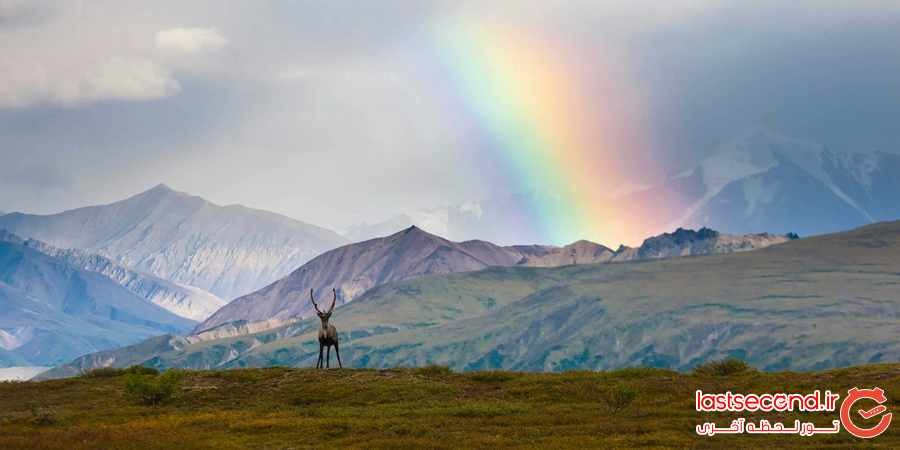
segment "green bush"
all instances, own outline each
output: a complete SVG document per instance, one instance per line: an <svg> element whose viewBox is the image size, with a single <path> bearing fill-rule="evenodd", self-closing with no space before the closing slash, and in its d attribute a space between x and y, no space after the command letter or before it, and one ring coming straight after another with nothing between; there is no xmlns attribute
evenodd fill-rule
<svg viewBox="0 0 900 450"><path fill-rule="evenodd" d="M137 373L127 373L125 379L125 390L126 394L139 404L150 406L155 406L168 401L172 398L179 388L184 377L184 372L176 370L169 370L160 375L144 375Z"/></svg>
<svg viewBox="0 0 900 450"><path fill-rule="evenodd" d="M617 383L603 392L602 397L609 413L611 414L615 414L625 409L634 401L637 396L637 390L625 383Z"/></svg>
<svg viewBox="0 0 900 450"><path fill-rule="evenodd" d="M715 376L725 376L754 371L755 369L750 366L745 362L736 358L725 358L727 359L709 361L703 364L696 366L693 371L694 375Z"/></svg>
<svg viewBox="0 0 900 450"><path fill-rule="evenodd" d="M57 423L57 419L55 413L51 409L40 407L36 405L31 405L31 423L37 426L45 426L52 425Z"/></svg>

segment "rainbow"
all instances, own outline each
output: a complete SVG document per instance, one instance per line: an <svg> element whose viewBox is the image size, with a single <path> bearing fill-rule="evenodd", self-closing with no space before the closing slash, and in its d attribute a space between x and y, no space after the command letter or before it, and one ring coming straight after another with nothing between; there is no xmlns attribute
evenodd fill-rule
<svg viewBox="0 0 900 450"><path fill-rule="evenodd" d="M579 239L588 239L613 245L635 239L628 230L634 218L622 217L610 199L613 190L623 179L615 163L616 152L628 151L629 134L615 117L616 89L603 80L582 80L575 64L565 58L565 52L529 35L497 24L456 20L437 26L436 39L442 65L451 78L453 88L489 140L488 146L504 168L504 176L522 192L534 193L526 206L528 216L538 228L548 243L563 244Z"/></svg>

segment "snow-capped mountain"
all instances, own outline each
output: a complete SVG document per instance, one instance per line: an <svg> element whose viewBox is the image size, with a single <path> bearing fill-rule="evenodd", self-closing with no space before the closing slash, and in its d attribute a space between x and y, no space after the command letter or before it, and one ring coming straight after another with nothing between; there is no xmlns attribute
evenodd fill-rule
<svg viewBox="0 0 900 450"><path fill-rule="evenodd" d="M674 174L654 185L618 196L610 200L620 215L641 218L633 222L632 235L647 236L680 227L706 227L737 234L768 232L781 233L795 232L803 236L835 232L874 222L900 218L900 181L894 174L900 172L900 155L878 151L836 152L821 144L792 138L767 129L757 128L720 146L689 170ZM354 227L348 232L355 240L382 234L386 229L428 223L435 229L445 230L444 235L453 240L484 239L503 244L522 242L542 243L544 238L523 212L533 196L549 193L501 196L462 205L438 208L419 213L401 214L381 223ZM548 197L540 202L554 201Z"/></svg>
<svg viewBox="0 0 900 450"><path fill-rule="evenodd" d="M49 256L65 261L71 265L86 271L100 273L135 294L179 316L196 321L203 321L227 302L210 293L194 287L181 285L171 282L127 268L105 257L77 249L60 249L35 239L25 239L0 228L0 241L14 243L34 249Z"/></svg>
<svg viewBox="0 0 900 450"><path fill-rule="evenodd" d="M284 276L318 254L348 242L343 237L329 230L294 220L277 214L236 205L218 206L198 197L175 191L164 185L159 186L127 199L107 205L86 207L51 215L37 215L14 213L0 217L0 227L21 236L40 240L59 248L75 248L103 256L132 269L183 285L203 289L227 300L256 290Z"/></svg>
<svg viewBox="0 0 900 450"><path fill-rule="evenodd" d="M837 153L824 146L788 138L768 131L760 131L732 144L702 163L693 172L703 180L705 192L678 221L689 226L707 225L736 232L767 230L775 232L795 231L804 235L833 232L876 221L900 218L900 207L895 200L900 194L900 183L893 174L900 169L900 155L878 152Z"/></svg>
<svg viewBox="0 0 900 450"><path fill-rule="evenodd" d="M767 234L740 236L721 234L708 228L697 231L680 229L673 233L649 238L638 248L622 246L614 251L602 245L587 241L579 241L563 247L533 245L503 246L480 240L455 242L427 232L417 227L410 227L395 234L341 247L320 255L284 278L256 292L232 301L195 328L196 332L221 337L251 329L259 330L281 325L312 314L313 309L308 297L310 288L318 292L323 303L330 304L332 287L338 290L337 305L343 304L378 286L391 282L428 275L476 271L491 267L529 266L534 267L555 267L569 265L654 259L680 256L728 253L750 250L788 241L793 237ZM227 332L222 330L223 325L230 328Z"/></svg>
<svg viewBox="0 0 900 450"><path fill-rule="evenodd" d="M194 322L176 315L138 296L101 274L84 270L20 244L0 241L0 367L53 365L86 353L130 344L154 335L185 332L193 326Z"/></svg>

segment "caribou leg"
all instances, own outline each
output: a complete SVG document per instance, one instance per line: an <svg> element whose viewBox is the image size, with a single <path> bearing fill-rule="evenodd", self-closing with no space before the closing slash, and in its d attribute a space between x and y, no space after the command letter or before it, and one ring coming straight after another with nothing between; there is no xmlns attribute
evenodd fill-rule
<svg viewBox="0 0 900 450"><path fill-rule="evenodd" d="M330 351L331 345L327 346L326 355L326 369L329 368L330 368Z"/></svg>
<svg viewBox="0 0 900 450"><path fill-rule="evenodd" d="M334 345L335 347L337 359L339 366L339 368L342 368L342 365L339 352L339 346L337 342L336 341Z"/></svg>
<svg viewBox="0 0 900 450"><path fill-rule="evenodd" d="M323 346L320 342L320 347L318 360L316 368L319 369L321 368L323 361Z"/></svg>

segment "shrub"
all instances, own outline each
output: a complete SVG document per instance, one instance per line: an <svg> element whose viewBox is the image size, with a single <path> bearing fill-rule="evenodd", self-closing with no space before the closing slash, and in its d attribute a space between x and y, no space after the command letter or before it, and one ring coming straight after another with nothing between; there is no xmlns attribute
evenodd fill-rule
<svg viewBox="0 0 900 450"><path fill-rule="evenodd" d="M109 367L103 367L101 368L96 368L83 373L81 376L87 378L99 378L116 377L120 376L124 373L124 369Z"/></svg>
<svg viewBox="0 0 900 450"><path fill-rule="evenodd" d="M52 425L58 422L55 413L51 409L40 407L36 405L31 405L31 423L38 426L43 426Z"/></svg>
<svg viewBox="0 0 900 450"><path fill-rule="evenodd" d="M497 371L487 371L483 372L478 372L467 375L470 379L477 382L490 383L501 383L509 381L515 378L513 374L507 372Z"/></svg>
<svg viewBox="0 0 900 450"><path fill-rule="evenodd" d="M433 376L442 376L449 375L453 373L450 367L431 364L420 368L414 369L414 373L418 375Z"/></svg>
<svg viewBox="0 0 900 450"><path fill-rule="evenodd" d="M125 393L137 403L149 406L155 406L163 403L169 401L180 387L184 374L182 371L174 370L169 370L160 375L144 375L136 373L130 373L126 375L125 382Z"/></svg>
<svg viewBox="0 0 900 450"><path fill-rule="evenodd" d="M637 396L637 390L625 383L617 383L602 393L602 397L610 414L615 414L623 410L633 402Z"/></svg>
<svg viewBox="0 0 900 450"><path fill-rule="evenodd" d="M124 370L124 374L152 375L158 375L160 371L154 368L138 365L133 365L128 368Z"/></svg>
<svg viewBox="0 0 900 450"><path fill-rule="evenodd" d="M736 358L728 358L720 360L713 360L699 365L695 367L693 372L695 375L716 376L725 376L749 372L755 370L745 362Z"/></svg>

